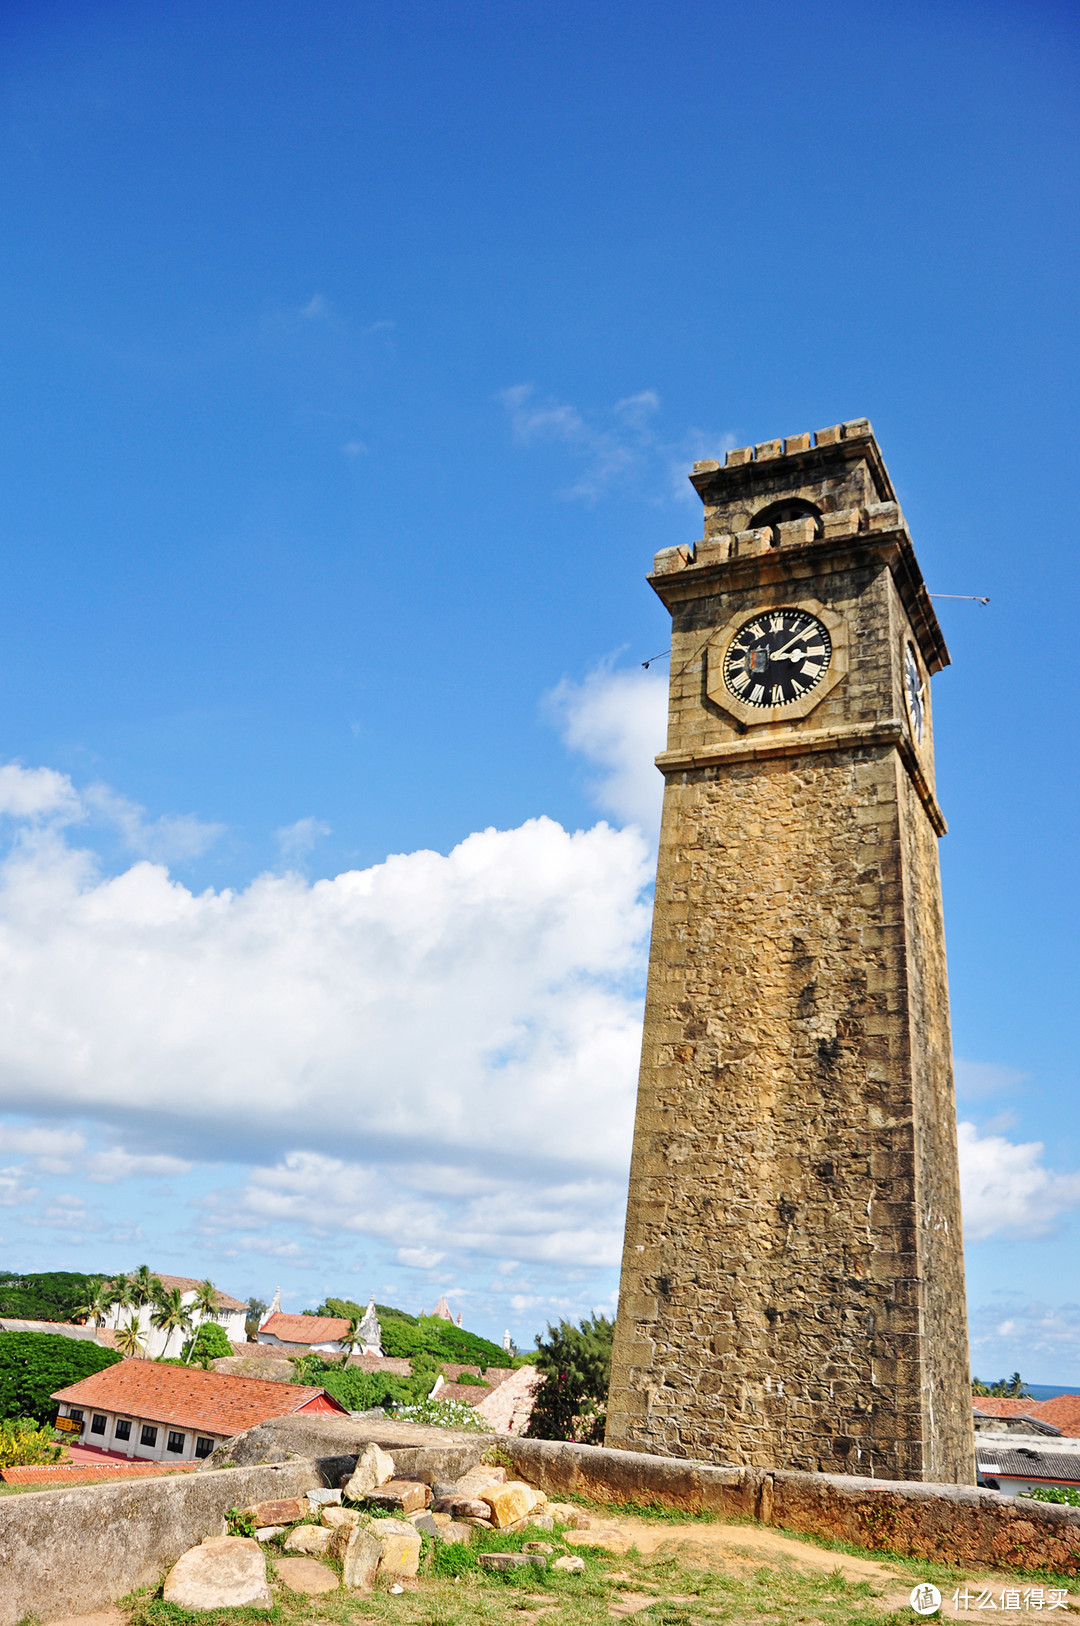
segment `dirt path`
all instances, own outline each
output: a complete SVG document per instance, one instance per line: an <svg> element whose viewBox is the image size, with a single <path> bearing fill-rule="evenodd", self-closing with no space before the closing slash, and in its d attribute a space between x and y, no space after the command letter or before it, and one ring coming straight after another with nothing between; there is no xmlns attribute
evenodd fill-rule
<svg viewBox="0 0 1080 1626"><path fill-rule="evenodd" d="M604 1518L598 1511L592 1515L594 1530L602 1526L623 1531L644 1557L670 1552L690 1567L710 1568L714 1563L752 1568L762 1564L780 1568L789 1565L803 1573L828 1574L838 1571L848 1582L869 1582L880 1595L878 1606L885 1612L910 1608L910 1594L918 1576L885 1563L821 1549L761 1525L706 1523L681 1526L627 1517ZM1031 1619L1032 1607L1024 1608L1024 1592L1039 1583L1019 1581L997 1572L981 1570L966 1577L964 1584L971 1596L965 1609L962 1588L959 1606L953 1602L953 1587L943 1592L941 1616L970 1623L991 1608L1002 1625ZM1080 1610L1080 1588L1070 1590L1066 1607L1052 1610L1051 1621L1075 1620ZM1002 1594L1011 1588L1020 1595L1019 1609L1003 1609ZM1045 1588L1041 1614L1048 1614L1049 1588ZM992 1602L979 1605L978 1599L988 1592ZM635 1599L638 1609L648 1605Z"/></svg>

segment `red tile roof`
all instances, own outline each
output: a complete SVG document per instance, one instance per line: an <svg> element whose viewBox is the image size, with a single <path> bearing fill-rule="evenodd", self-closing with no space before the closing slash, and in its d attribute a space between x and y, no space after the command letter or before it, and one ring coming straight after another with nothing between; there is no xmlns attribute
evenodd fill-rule
<svg viewBox="0 0 1080 1626"><path fill-rule="evenodd" d="M166 1290L179 1289L184 1294L193 1291L201 1284L199 1279L182 1277L166 1274L151 1272L151 1277L159 1281ZM216 1302L218 1309L234 1311L246 1311L246 1304L216 1289ZM104 1285L111 1287L112 1283L107 1281Z"/></svg>
<svg viewBox="0 0 1080 1626"><path fill-rule="evenodd" d="M1070 1394L1039 1401L1010 1398L1006 1399L975 1396L973 1402L974 1409L988 1416L999 1418L1029 1416L1047 1423L1061 1430L1063 1435L1080 1438L1080 1395Z"/></svg>
<svg viewBox="0 0 1080 1626"><path fill-rule="evenodd" d="M263 1323L258 1331L270 1334L285 1342L309 1346L316 1343L337 1342L347 1334L350 1324L346 1318L293 1315L277 1311Z"/></svg>
<svg viewBox="0 0 1080 1626"><path fill-rule="evenodd" d="M163 1365L151 1360L134 1358L123 1361L54 1393L53 1399L85 1408L95 1408L153 1422L229 1437L270 1418L308 1410L344 1412L344 1408L321 1388L289 1385L195 1369Z"/></svg>

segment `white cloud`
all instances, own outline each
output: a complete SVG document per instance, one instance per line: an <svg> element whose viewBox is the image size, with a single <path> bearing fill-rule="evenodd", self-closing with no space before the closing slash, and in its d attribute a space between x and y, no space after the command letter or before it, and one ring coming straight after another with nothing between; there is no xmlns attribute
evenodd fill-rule
<svg viewBox="0 0 1080 1626"><path fill-rule="evenodd" d="M310 816L301 819L290 825L278 829L276 835L280 850L285 859L300 859L310 852L319 838L331 834L330 826L324 822Z"/></svg>
<svg viewBox="0 0 1080 1626"><path fill-rule="evenodd" d="M992 1302L975 1307L969 1320L973 1368L980 1377L992 1379L1020 1368L1026 1377L1030 1374L1033 1360L1047 1372L1063 1366L1075 1369L1080 1359L1080 1304L1051 1305L1010 1293L995 1294ZM1061 1383L1069 1381L1063 1372L1054 1381Z"/></svg>
<svg viewBox="0 0 1080 1626"><path fill-rule="evenodd" d="M445 1256L444 1252L435 1250L425 1247L403 1247L398 1249L396 1254L397 1262L412 1268L425 1269L431 1269L440 1263Z"/></svg>
<svg viewBox="0 0 1080 1626"><path fill-rule="evenodd" d="M736 444L734 436L689 429L673 441L663 438L652 425L662 405L656 392L648 389L617 401L611 408L587 415L574 406L551 397L538 399L533 384L519 384L501 392L500 398L510 418L513 436L520 445L561 444L582 465L575 482L560 495L594 502L618 479L644 480L657 489L670 483L675 496L697 501L686 477L695 459L722 456L725 449Z"/></svg>
<svg viewBox="0 0 1080 1626"><path fill-rule="evenodd" d="M663 782L653 759L665 746L668 706L668 680L666 671L636 669L615 671L605 664L578 683L564 679L546 698L546 705L559 724L565 743L603 770L589 788L595 805L614 814L619 820L637 824L654 836L659 824Z"/></svg>
<svg viewBox="0 0 1080 1626"><path fill-rule="evenodd" d="M606 827L571 834L544 818L513 830L476 833L447 855L420 851L311 885L296 875L260 877L243 891L194 894L148 861L102 880L89 859L54 835L15 846L0 869L0 1110L88 1115L105 1124L136 1123L146 1153L183 1156L190 1147L227 1159L235 1148L319 1148L384 1163L396 1158L502 1177L516 1164L625 1169L639 1044L640 980L648 913L639 893L649 878L647 851L639 832ZM93 1167L100 1178L175 1169L106 1152Z"/></svg>
<svg viewBox="0 0 1080 1626"><path fill-rule="evenodd" d="M118 829L131 852L158 862L183 861L201 856L224 833L225 825L201 821L194 815L168 815L149 822L145 817L146 809L102 783L88 786L83 795L84 808Z"/></svg>
<svg viewBox="0 0 1080 1626"><path fill-rule="evenodd" d="M299 315L306 320L324 319L330 315L330 304L322 294L316 293L306 305L300 308Z"/></svg>
<svg viewBox="0 0 1080 1626"><path fill-rule="evenodd" d="M74 821L82 817L83 811L80 799L69 777L47 768L25 769L14 763L0 765L0 813L19 819L39 820L48 817L64 822Z"/></svg>
<svg viewBox="0 0 1080 1626"><path fill-rule="evenodd" d="M192 1163L172 1156L155 1154L145 1155L132 1154L117 1147L101 1152L93 1153L85 1158L82 1167L87 1179L100 1184L113 1184L121 1180L136 1178L181 1176L191 1171Z"/></svg>
<svg viewBox="0 0 1080 1626"><path fill-rule="evenodd" d="M86 1145L85 1136L76 1131L31 1124L27 1125L2 1123L0 1127L0 1152L13 1153L33 1158L37 1169L44 1173L59 1174L69 1172L74 1160L84 1152Z"/></svg>
<svg viewBox="0 0 1080 1626"><path fill-rule="evenodd" d="M0 1205L10 1207L31 1203L40 1196L39 1189L23 1184L23 1167L18 1165L0 1169Z"/></svg>
<svg viewBox="0 0 1080 1626"><path fill-rule="evenodd" d="M996 1235L1033 1239L1051 1233L1065 1214L1080 1204L1080 1173L1056 1173L1041 1166L1045 1147L1039 1142L1015 1144L996 1134L980 1136L974 1124L961 1122L958 1129L964 1233L967 1241L978 1241Z"/></svg>

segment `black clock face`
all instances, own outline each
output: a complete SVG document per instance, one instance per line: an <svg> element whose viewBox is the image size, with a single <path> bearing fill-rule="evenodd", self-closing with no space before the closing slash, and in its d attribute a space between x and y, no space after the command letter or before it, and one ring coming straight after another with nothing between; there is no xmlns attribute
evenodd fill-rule
<svg viewBox="0 0 1080 1626"><path fill-rule="evenodd" d="M816 687L828 670L832 652L830 636L825 626L807 611L788 608L761 613L741 626L730 643L724 662L724 679L729 692L746 704L766 709L795 703Z"/></svg>
<svg viewBox="0 0 1080 1626"><path fill-rule="evenodd" d="M921 744L925 728L926 708L925 685L921 676L917 658L913 647L909 642L905 649L904 676L905 692L910 721L917 742Z"/></svg>

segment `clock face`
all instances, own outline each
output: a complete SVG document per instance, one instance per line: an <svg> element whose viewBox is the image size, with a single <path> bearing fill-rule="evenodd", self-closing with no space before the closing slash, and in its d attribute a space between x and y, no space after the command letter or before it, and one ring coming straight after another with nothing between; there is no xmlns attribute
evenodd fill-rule
<svg viewBox="0 0 1080 1626"><path fill-rule="evenodd" d="M921 676L918 661L912 644L908 643L905 648L904 669L904 683L906 700L911 726L917 742L921 744L923 739L926 715L926 695L925 684Z"/></svg>
<svg viewBox="0 0 1080 1626"><path fill-rule="evenodd" d="M744 623L733 636L724 659L724 681L731 694L744 703L765 709L791 704L803 698L821 681L828 669L832 654L831 639L825 626L807 611L790 608L763 612Z"/></svg>

